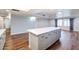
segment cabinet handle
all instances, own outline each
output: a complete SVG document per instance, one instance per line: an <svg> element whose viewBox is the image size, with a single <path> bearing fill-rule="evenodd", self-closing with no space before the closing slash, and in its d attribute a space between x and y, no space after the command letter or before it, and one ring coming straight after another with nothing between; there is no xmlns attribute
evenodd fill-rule
<svg viewBox="0 0 79 59"><path fill-rule="evenodd" d="M44 36L41 36L42 39Z"/></svg>
<svg viewBox="0 0 79 59"><path fill-rule="evenodd" d="M46 40L48 37L45 37Z"/></svg>

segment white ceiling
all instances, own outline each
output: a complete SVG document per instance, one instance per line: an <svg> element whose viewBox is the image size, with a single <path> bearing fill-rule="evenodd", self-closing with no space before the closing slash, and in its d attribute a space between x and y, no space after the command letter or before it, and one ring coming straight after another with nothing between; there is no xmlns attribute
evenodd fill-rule
<svg viewBox="0 0 79 59"><path fill-rule="evenodd" d="M28 12L26 13L29 15L34 16L47 18L52 17L52 18L55 17L56 11L55 9L32 9Z"/></svg>
<svg viewBox="0 0 79 59"><path fill-rule="evenodd" d="M19 11L11 11L12 15L25 16L35 16L39 17L50 18L48 17L52 18L55 17L58 10L59 9L31 9L28 11L21 11L23 10ZM79 9L71 9L71 16L79 16ZM7 16L8 15L8 11L7 13L6 9L0 9L0 16ZM60 10L61 10L61 9L60 8Z"/></svg>
<svg viewBox="0 0 79 59"><path fill-rule="evenodd" d="M10 11L12 14L12 15L25 16L33 16L45 18L53 17L51 18L55 17L56 11L56 9L31 9L28 11L23 11L25 10L21 11L23 10L17 11L10 10ZM0 9L0 16L7 16L8 14L9 13L5 10L7 9Z"/></svg>
<svg viewBox="0 0 79 59"><path fill-rule="evenodd" d="M7 9L0 9L0 16L7 16L8 14L9 13L5 10Z"/></svg>
<svg viewBox="0 0 79 59"><path fill-rule="evenodd" d="M79 17L79 9L74 9L76 10L72 9L71 14L72 17Z"/></svg>

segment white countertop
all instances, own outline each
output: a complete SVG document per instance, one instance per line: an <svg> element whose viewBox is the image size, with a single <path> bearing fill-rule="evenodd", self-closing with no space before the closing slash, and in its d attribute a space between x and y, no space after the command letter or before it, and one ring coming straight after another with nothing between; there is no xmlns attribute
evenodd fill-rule
<svg viewBox="0 0 79 59"><path fill-rule="evenodd" d="M39 34L45 33L51 31L58 29L61 29L58 27L47 27L43 28L38 28L34 29L30 29L27 31L36 35L41 35Z"/></svg>
<svg viewBox="0 0 79 59"><path fill-rule="evenodd" d="M4 33L6 29L0 29L0 36Z"/></svg>

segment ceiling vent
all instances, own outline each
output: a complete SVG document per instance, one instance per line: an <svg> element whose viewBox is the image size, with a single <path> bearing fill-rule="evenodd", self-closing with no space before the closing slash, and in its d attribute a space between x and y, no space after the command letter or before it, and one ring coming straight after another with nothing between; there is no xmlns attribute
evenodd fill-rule
<svg viewBox="0 0 79 59"><path fill-rule="evenodd" d="M19 12L21 10L16 9L12 9L12 11L16 11Z"/></svg>
<svg viewBox="0 0 79 59"><path fill-rule="evenodd" d="M44 13L43 16L46 16Z"/></svg>

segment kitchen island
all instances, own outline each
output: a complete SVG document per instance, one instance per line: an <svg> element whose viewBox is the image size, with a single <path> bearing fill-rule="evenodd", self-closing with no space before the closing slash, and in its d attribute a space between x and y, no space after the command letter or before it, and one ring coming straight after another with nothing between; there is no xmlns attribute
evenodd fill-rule
<svg viewBox="0 0 79 59"><path fill-rule="evenodd" d="M29 34L29 47L34 50L42 50L46 49L53 44L59 39L60 39L61 35L61 29L58 27L44 27L46 28L42 28L32 29L28 30Z"/></svg>

